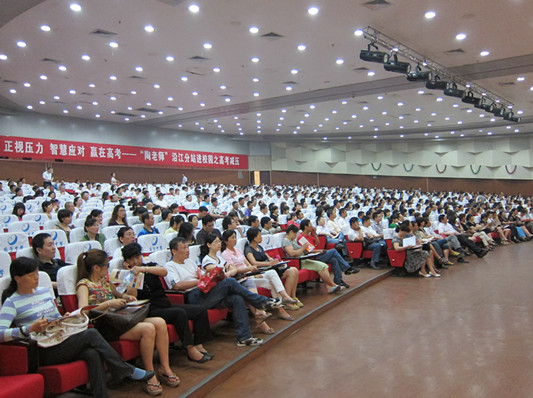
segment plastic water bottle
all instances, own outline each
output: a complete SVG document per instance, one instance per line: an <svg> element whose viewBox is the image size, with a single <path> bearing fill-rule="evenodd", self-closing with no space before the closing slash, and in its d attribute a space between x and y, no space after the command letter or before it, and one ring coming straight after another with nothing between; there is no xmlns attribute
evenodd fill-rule
<svg viewBox="0 0 533 398"><path fill-rule="evenodd" d="M134 279L134 273L135 272L131 271L127 273L117 288L117 291L120 293L125 293L128 287Z"/></svg>

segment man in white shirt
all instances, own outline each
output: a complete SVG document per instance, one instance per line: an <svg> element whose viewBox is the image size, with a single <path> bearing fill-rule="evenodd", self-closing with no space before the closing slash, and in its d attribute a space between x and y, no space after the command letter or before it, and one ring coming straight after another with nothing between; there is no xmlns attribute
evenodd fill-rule
<svg viewBox="0 0 533 398"><path fill-rule="evenodd" d="M487 249L478 247L474 242L464 235L455 230L452 225L448 222L447 215L441 214L438 218L439 222L438 227L438 231L440 235L447 236L456 236L461 246L465 246L469 248L479 259L483 257L490 251Z"/></svg>
<svg viewBox="0 0 533 398"><path fill-rule="evenodd" d="M52 167L48 167L42 174L43 182L43 187L45 190L48 186L52 185L53 179L53 169Z"/></svg>
<svg viewBox="0 0 533 398"><path fill-rule="evenodd" d="M232 308L237 337L237 346L251 346L263 344L263 339L254 338L251 333L246 306L247 302L257 308L264 309L280 308L282 299L271 299L253 293L241 285L233 278L227 278L219 282L207 293L201 292L197 286L202 273L194 262L189 259L189 249L188 242L179 236L170 241L169 245L172 255L172 260L164 265L168 272L165 281L170 288L177 291L185 292L185 299L186 303L203 305L206 309L225 307Z"/></svg>
<svg viewBox="0 0 533 398"><path fill-rule="evenodd" d="M373 254L370 265L370 268L378 270L382 268L377 265L379 263L381 254L382 251L386 250L386 243L383 239L383 235L377 233L371 226L371 222L370 217L364 216L362 220L364 225L360 227L365 240L364 247L367 250L372 250Z"/></svg>
<svg viewBox="0 0 533 398"><path fill-rule="evenodd" d="M122 258L122 251L121 251L123 247L131 243L135 243L137 240L134 232L132 228L130 227L122 227L118 230L117 235L117 237L122 245L114 251L113 255L113 259Z"/></svg>

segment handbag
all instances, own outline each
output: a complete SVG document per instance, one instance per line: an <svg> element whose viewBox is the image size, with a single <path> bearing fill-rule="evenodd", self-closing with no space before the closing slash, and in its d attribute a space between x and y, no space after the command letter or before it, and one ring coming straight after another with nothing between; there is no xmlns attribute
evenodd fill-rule
<svg viewBox="0 0 533 398"><path fill-rule="evenodd" d="M32 340L36 341L39 347L46 348L52 347L60 344L71 336L87 329L89 321L89 319L86 314L80 313L79 315L63 317L51 322L43 332L33 332L29 335Z"/></svg>
<svg viewBox="0 0 533 398"><path fill-rule="evenodd" d="M148 317L150 309L150 304L145 304L141 306L126 306L119 309L111 309L101 310L91 309L89 312L89 317L94 326L106 340L111 341L117 340L120 336Z"/></svg>
<svg viewBox="0 0 533 398"><path fill-rule="evenodd" d="M204 274L200 279L198 283L198 288L202 293L207 293L219 282L225 279L225 274L222 268L215 267Z"/></svg>

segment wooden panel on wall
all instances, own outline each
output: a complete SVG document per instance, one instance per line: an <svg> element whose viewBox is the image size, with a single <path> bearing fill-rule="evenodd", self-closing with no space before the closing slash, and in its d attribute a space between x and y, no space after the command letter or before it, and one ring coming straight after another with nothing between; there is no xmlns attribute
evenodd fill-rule
<svg viewBox="0 0 533 398"><path fill-rule="evenodd" d="M207 182L212 182L224 184L230 184L247 185L247 179L240 178L237 170L201 170L121 166L72 164L62 163L53 163L54 173L54 178L69 181L79 180L83 182L87 180L94 182L110 182L110 172L115 172L119 181L135 183L151 182L160 183L181 183L183 172L188 177L188 181ZM0 164L0 179L10 178L14 180L24 177L28 183L36 182L42 185L42 173L45 167L44 162L4 160ZM247 173L242 173L247 177Z"/></svg>

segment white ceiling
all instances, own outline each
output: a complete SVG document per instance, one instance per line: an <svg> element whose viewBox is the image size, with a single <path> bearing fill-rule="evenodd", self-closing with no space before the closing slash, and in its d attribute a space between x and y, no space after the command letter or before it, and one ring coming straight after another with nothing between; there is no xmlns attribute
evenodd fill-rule
<svg viewBox="0 0 533 398"><path fill-rule="evenodd" d="M0 61L0 111L7 114L25 111L168 128L199 133L210 133L248 140L294 140L339 141L354 140L465 139L483 136L523 135L533 133L533 23L533 2L529 0L408 0L369 1L327 0L211 0L80 0L81 12L72 11L68 0L18 0L15 7L11 0L0 0L0 53L8 58ZM369 26L379 31L513 104L513 110L522 117L522 123L511 123L463 103L461 99L444 96L441 91L426 90L423 84L408 82L402 75L384 71L382 65L360 61L359 51L367 47L368 39L354 36L354 31ZM91 34L97 29L112 32L110 36ZM435 18L428 20L423 15L430 10L437 12ZM281 35L277 40L261 37L271 32ZM193 13L187 8L193 3L199 5L199 12ZM320 11L314 17L307 12L312 5ZM466 33L466 40L456 41L457 33ZM150 23L155 32L149 33L143 28ZM260 29L255 35L248 30L253 25ZM18 48L17 41L25 41L26 47ZM52 29L48 32L41 30L43 23ZM479 55L483 49L491 53L485 57ZM298 51L298 44L305 44L306 50ZM91 56L89 62L81 59L84 54ZM109 47L111 40L118 44L117 48ZM204 43L211 43L212 49L203 48ZM368 70L376 71L373 77L368 76ZM190 59L197 56L207 58L203 60Z"/></svg>

